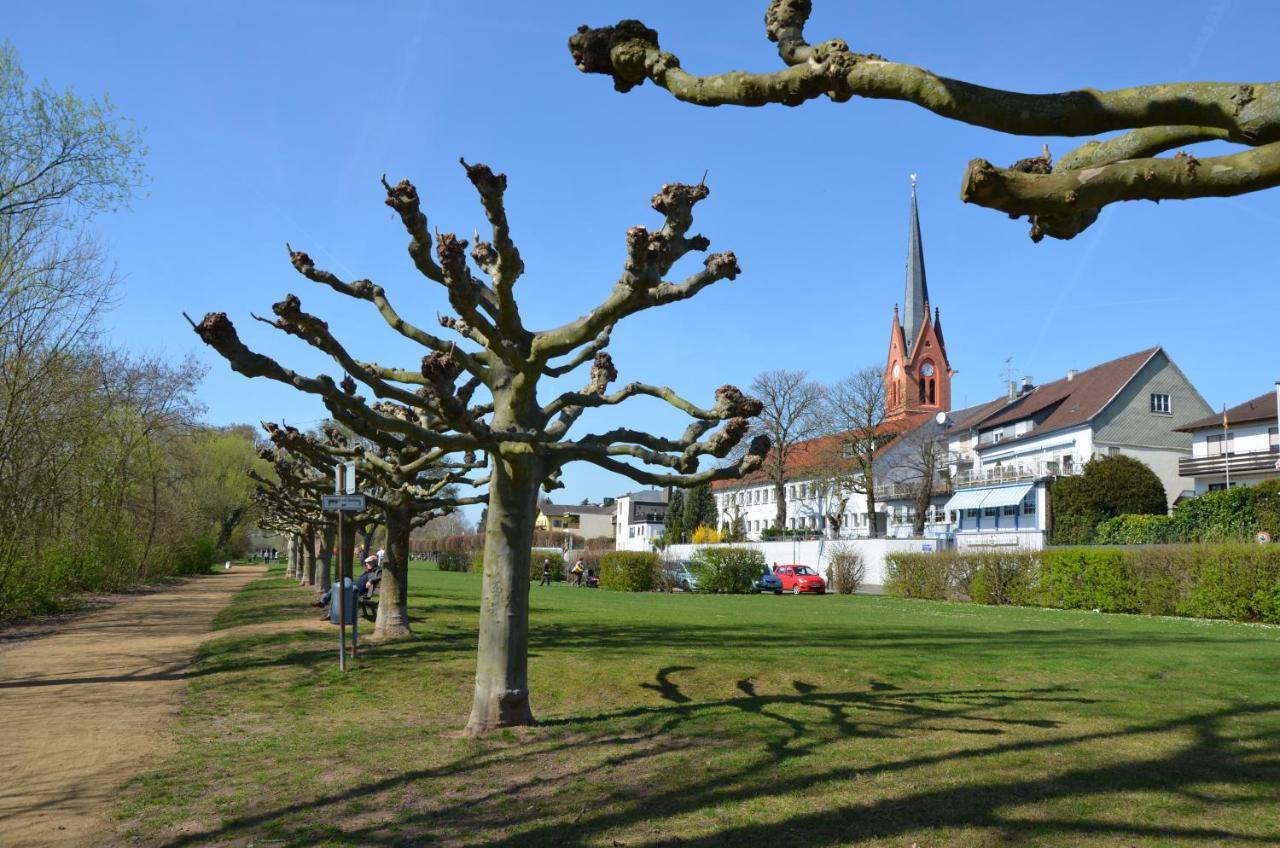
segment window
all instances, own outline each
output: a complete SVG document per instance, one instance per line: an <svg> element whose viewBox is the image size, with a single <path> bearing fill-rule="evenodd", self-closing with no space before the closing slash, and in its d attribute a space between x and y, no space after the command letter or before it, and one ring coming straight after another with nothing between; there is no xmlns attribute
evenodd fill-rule
<svg viewBox="0 0 1280 848"><path fill-rule="evenodd" d="M975 519L979 516L979 510L975 508L965 509L965 517Z"/></svg>
<svg viewBox="0 0 1280 848"><path fill-rule="evenodd" d="M1023 515L1035 515L1035 494L1033 493L1025 498L1022 503L1022 511Z"/></svg>
<svg viewBox="0 0 1280 848"><path fill-rule="evenodd" d="M1270 452L1275 453L1280 452L1280 428L1275 427L1271 427L1268 429L1269 447Z"/></svg>
<svg viewBox="0 0 1280 848"><path fill-rule="evenodd" d="M1171 414L1171 403L1169 394L1157 393L1150 394L1150 411L1154 413L1165 414Z"/></svg>
<svg viewBox="0 0 1280 848"><path fill-rule="evenodd" d="M1004 505L1003 508L1003 516L1016 516L1018 513L1018 509L1017 505Z"/></svg>
<svg viewBox="0 0 1280 848"><path fill-rule="evenodd" d="M1208 487L1208 491L1221 491L1226 489L1226 483L1211 483Z"/></svg>
<svg viewBox="0 0 1280 848"><path fill-rule="evenodd" d="M1108 447L1107 451L1109 456L1115 456L1120 454L1120 447Z"/></svg>
<svg viewBox="0 0 1280 848"><path fill-rule="evenodd" d="M1224 435L1220 434L1209 435L1206 440L1207 444L1207 455L1211 457L1220 456L1224 454L1230 455L1234 453L1234 433L1229 432Z"/></svg>
<svg viewBox="0 0 1280 848"><path fill-rule="evenodd" d="M842 443L842 456L845 458L852 458L854 455L854 444L850 441L846 441Z"/></svg>
<svg viewBox="0 0 1280 848"><path fill-rule="evenodd" d="M998 517L999 511L997 507L983 507L983 513L984 517Z"/></svg>
<svg viewBox="0 0 1280 848"><path fill-rule="evenodd" d="M1004 434L1003 430L997 430L991 433L991 440L992 444L1001 442L1003 440Z"/></svg>

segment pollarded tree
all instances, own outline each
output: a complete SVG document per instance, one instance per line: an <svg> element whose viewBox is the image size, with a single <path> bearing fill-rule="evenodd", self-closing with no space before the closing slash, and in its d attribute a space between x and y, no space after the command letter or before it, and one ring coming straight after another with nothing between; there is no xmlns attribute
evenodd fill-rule
<svg viewBox="0 0 1280 848"><path fill-rule="evenodd" d="M735 71L700 77L684 72L677 57L659 48L657 32L632 19L594 30L583 25L568 41L573 60L581 71L612 76L616 90L625 92L649 79L682 101L704 106L782 104L792 106L823 97L842 103L856 97L908 101L947 118L1014 135L1083 137L1121 130L1129 131L1107 140L1086 142L1053 164L1046 145L1044 153L1002 169L981 158L970 161L962 184L962 199L1031 221L1031 237L1073 238L1096 220L1103 206L1120 201L1232 196L1280 186L1280 83L1186 82L1104 91L1090 89L1048 94L1010 92L943 77L925 69L888 60L876 54L854 52L842 38L811 45L803 33L813 5L809 0L770 0L765 15L765 30L787 68L762 74ZM1202 160L1183 151L1170 158L1157 155L1205 141L1228 141L1248 149Z"/></svg>
<svg viewBox="0 0 1280 848"><path fill-rule="evenodd" d="M295 455L305 457L316 467L329 469L338 462L357 461L357 477L372 481L377 494L366 494L371 506L381 511L388 535L374 636L386 639L410 635L407 601L408 562L411 531L462 506L487 502L486 494L462 495L458 486L481 486L486 480L467 478L466 473L485 466L471 454L454 461L441 449L426 449L405 437L376 430L355 429L356 434L367 437L371 445L349 438L336 427L326 427L324 440L292 428L266 424L273 443ZM382 404L385 411L395 415L394 404ZM363 421L352 419L354 427L363 429Z"/></svg>
<svg viewBox="0 0 1280 848"><path fill-rule="evenodd" d="M698 470L702 457L724 458L744 437L761 404L730 385L718 389L713 406L700 407L666 387L636 382L608 391L617 374L606 348L614 325L636 312L687 299L713 283L735 277L740 270L732 252L712 254L682 282L664 279L682 257L708 249L709 239L691 232L694 206L710 194L706 185L666 184L651 201L664 220L656 231L639 225L627 230L623 271L599 306L556 328L536 331L525 327L513 290L525 267L510 232L505 209L506 178L483 165L464 165L491 226L491 241L478 240L469 253L480 276L467 264L467 242L448 232L434 238L415 188L408 180L386 186L386 203L398 214L409 236L408 252L420 274L443 286L454 314L438 318L461 342L444 340L400 316L381 286L366 280L348 282L317 266L305 252L289 250L293 265L305 278L374 307L394 330L427 350L418 368L396 368L356 360L319 319L304 312L296 296L275 305L276 326L331 356L346 373L341 386L329 375L305 376L245 347L225 313L208 313L195 330L245 376L264 376L319 396L339 420L358 419L371 429L398 434L427 448L449 452L486 451L491 464L484 549L484 577L474 701L467 728L474 735L502 726L533 724L527 677L528 605L530 557L539 488L555 488L563 465L587 461L645 484L686 487L739 476L756 468L769 445L761 438L735 463ZM659 399L690 415L692 422L674 439L627 427L569 438L569 432L586 410L614 406L639 395ZM543 378L560 378L589 363L591 373L582 387L543 401L537 394ZM358 380L381 400L395 402L405 414L391 415L356 394ZM473 395L483 385L488 396L473 404Z"/></svg>

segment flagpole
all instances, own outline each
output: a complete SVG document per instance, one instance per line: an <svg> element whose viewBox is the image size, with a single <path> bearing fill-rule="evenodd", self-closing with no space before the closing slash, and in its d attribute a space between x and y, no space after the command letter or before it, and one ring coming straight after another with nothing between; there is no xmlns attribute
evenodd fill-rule
<svg viewBox="0 0 1280 848"><path fill-rule="evenodd" d="M1229 468L1230 458L1228 430L1228 421L1226 408L1224 403L1223 416L1223 441L1224 461L1225 487L1228 491L1230 487L1230 475Z"/></svg>

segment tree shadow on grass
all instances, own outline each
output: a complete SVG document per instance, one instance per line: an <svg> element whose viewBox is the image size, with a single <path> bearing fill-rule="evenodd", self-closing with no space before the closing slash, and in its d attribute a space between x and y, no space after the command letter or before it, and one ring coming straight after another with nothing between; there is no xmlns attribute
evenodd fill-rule
<svg viewBox="0 0 1280 848"><path fill-rule="evenodd" d="M1249 719L1280 717L1280 703L1237 703L1216 710L1116 728L1072 732L1066 721L1026 718L1024 712L1098 703L1068 687L909 689L878 681L868 688L831 691L793 679L789 691L763 694L751 679L736 681L740 696L698 701L682 692L674 676L685 668L667 666L646 686L663 695L664 704L553 718L514 746L495 738L440 767L400 773L325 795L227 820L214 831L179 837L172 846L221 841L265 831L299 845L318 835L316 815L357 797L395 812L373 823L327 815L326 841L336 844L399 845L451 840L504 847L597 844L710 846L733 845L828 845L911 837L930 831L978 830L1017 845L1042 838L1201 841L1254 845L1277 844L1280 834L1248 819L1213 825L1126 817L1124 808L1107 817L1061 814L1076 801L1157 792L1191 803L1215 803L1205 785L1245 806L1280 783L1280 738L1247 725ZM829 804L792 810L784 803L757 817L736 815L717 828L707 813L776 799L781 774L789 797L826 792ZM884 743L896 755L879 760L829 746L851 737ZM1141 754L1099 762L1079 751L1115 751L1131 742ZM1010 775L994 765L1036 754L1039 767ZM394 804L385 796L411 786L417 805ZM696 832L680 833L671 818L691 814ZM1138 742L1154 735L1165 742L1149 754ZM741 755L713 768L709 762L727 752ZM583 783L603 788L588 800L581 795ZM935 741L926 751L911 750L925 736ZM939 779L960 772L965 779ZM830 795L833 784L847 789Z"/></svg>

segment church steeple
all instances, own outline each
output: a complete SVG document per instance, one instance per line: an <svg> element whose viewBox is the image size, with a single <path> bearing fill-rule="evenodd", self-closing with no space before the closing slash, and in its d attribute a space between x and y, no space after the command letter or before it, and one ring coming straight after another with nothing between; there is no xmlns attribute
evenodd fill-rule
<svg viewBox="0 0 1280 848"><path fill-rule="evenodd" d="M916 174L911 174L911 203L908 246L907 251L905 293L903 303L902 323L909 348L916 343L922 323L928 318L929 300L916 196Z"/></svg>
<svg viewBox="0 0 1280 848"><path fill-rule="evenodd" d="M916 193L916 175L911 174L912 190L906 270L905 300L901 312L895 304L891 328L891 336L884 378L886 390L886 415L891 419L909 414L950 410L950 379L956 373L950 366L942 335L939 311L930 302L926 279Z"/></svg>

